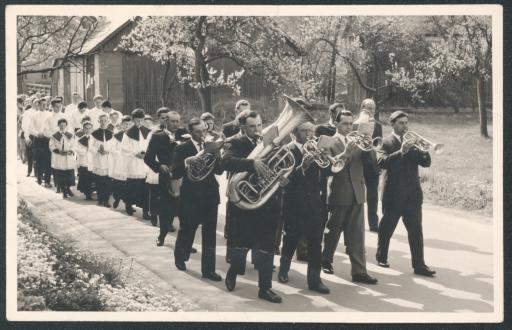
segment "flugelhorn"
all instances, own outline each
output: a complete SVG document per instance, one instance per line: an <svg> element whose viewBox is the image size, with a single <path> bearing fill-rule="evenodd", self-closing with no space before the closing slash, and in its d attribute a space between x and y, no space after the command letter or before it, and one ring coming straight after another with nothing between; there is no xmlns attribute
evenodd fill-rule
<svg viewBox="0 0 512 330"><path fill-rule="evenodd" d="M403 143L406 143L408 141L414 141L414 145L413 146L424 152L429 152L433 151L435 154L439 154L443 151L444 145L442 144L434 143L428 140L417 133L413 131L408 131L404 133L403 138Z"/></svg>
<svg viewBox="0 0 512 330"><path fill-rule="evenodd" d="M310 158L314 162L321 168L326 168L331 165L331 163L326 153L318 147L318 140L315 138L311 138L306 141L303 145L303 158L301 164L297 168L302 170L304 174L312 163L308 161Z"/></svg>
<svg viewBox="0 0 512 330"><path fill-rule="evenodd" d="M314 122L314 119L307 110L294 100L284 94L287 104L275 122L263 130L263 143L258 144L254 149L247 157L247 159L260 159L267 165L270 170L270 174L266 177L259 177L257 173L242 172L234 174L230 179L228 183L228 196L230 201L236 206L241 209L250 210L259 208L266 203L279 187L282 181L285 181L292 172L295 166L295 159L288 145L282 145L284 141L293 130L296 127L307 121Z"/></svg>
<svg viewBox="0 0 512 330"><path fill-rule="evenodd" d="M214 169L219 157L219 152L222 147L224 143L224 140L219 140L214 142L205 142L204 149L195 155L187 158L184 161L187 174L188 178L192 181L196 182L204 180Z"/></svg>
<svg viewBox="0 0 512 330"><path fill-rule="evenodd" d="M360 133L356 131L353 131L346 135L347 142L354 141L357 147L362 151L367 152L373 150L379 150L382 146L382 139L379 137L372 139L369 135ZM332 165L331 170L334 173L338 173L343 169L346 164L344 158L346 154L346 145L344 151L339 154L335 156L326 156L329 158Z"/></svg>

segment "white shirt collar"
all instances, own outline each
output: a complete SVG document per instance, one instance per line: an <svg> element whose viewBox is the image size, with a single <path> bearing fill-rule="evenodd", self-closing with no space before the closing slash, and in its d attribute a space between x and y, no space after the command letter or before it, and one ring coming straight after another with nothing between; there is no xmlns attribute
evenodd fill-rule
<svg viewBox="0 0 512 330"><path fill-rule="evenodd" d="M393 131L392 130L392 135L396 137L399 142L400 140L400 136Z"/></svg>

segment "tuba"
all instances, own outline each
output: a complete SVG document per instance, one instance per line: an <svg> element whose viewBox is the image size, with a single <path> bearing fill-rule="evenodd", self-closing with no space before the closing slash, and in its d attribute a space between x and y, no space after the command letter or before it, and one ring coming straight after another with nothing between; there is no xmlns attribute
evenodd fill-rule
<svg viewBox="0 0 512 330"><path fill-rule="evenodd" d="M410 140L414 140L415 141L414 146L420 150L424 152L429 152L433 151L435 154L439 154L443 151L444 145L442 144L437 144L430 141L423 137L417 133L412 131L408 131L404 133L403 138L403 143L404 143Z"/></svg>
<svg viewBox="0 0 512 330"><path fill-rule="evenodd" d="M283 143L288 137L294 128L308 121L314 122L314 119L307 110L298 103L289 97L285 95L286 105L276 121L262 131L263 139L263 143L257 145L254 149L247 157L247 159L262 159L271 171L269 177L259 177L256 173L242 172L233 174L228 183L228 196L230 201L240 209L249 210L253 210L258 208L265 204L292 172L295 166L295 159L288 145L283 145Z"/></svg>
<svg viewBox="0 0 512 330"><path fill-rule="evenodd" d="M207 177L214 169L219 157L219 152L222 147L224 143L224 140L220 140L213 142L206 142L203 150L202 150L197 154L193 156L189 157L184 160L187 176L190 180L196 182L201 181Z"/></svg>

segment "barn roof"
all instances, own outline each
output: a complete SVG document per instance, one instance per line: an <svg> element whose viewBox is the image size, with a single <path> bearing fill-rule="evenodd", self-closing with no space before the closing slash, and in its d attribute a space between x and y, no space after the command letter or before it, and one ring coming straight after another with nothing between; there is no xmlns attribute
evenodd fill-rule
<svg viewBox="0 0 512 330"><path fill-rule="evenodd" d="M82 50L81 54L89 54L94 52L112 37L114 36L121 30L131 22L131 17L121 16L112 16L107 18L107 22L95 36L91 39L86 42Z"/></svg>

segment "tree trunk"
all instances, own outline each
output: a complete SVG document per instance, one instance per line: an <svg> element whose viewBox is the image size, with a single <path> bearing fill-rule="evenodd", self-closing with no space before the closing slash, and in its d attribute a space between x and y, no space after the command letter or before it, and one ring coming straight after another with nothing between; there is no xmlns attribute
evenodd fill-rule
<svg viewBox="0 0 512 330"><path fill-rule="evenodd" d="M482 137L488 138L487 123L486 102L485 89L485 82L483 78L479 77L477 79L477 99L479 112L480 122L480 133Z"/></svg>
<svg viewBox="0 0 512 330"><path fill-rule="evenodd" d="M197 90L201 103L201 109L202 113L207 112L211 112L211 90L210 86L205 88L198 88Z"/></svg>
<svg viewBox="0 0 512 330"><path fill-rule="evenodd" d="M166 106L168 97L169 73L171 65L170 61L165 62L165 70L162 82L161 101L161 106L164 107Z"/></svg>
<svg viewBox="0 0 512 330"><path fill-rule="evenodd" d="M18 95L23 93L23 84L22 86L23 75L19 75L18 73L17 78L17 93ZM17 65L17 72L19 72L21 71L21 67L19 63Z"/></svg>

